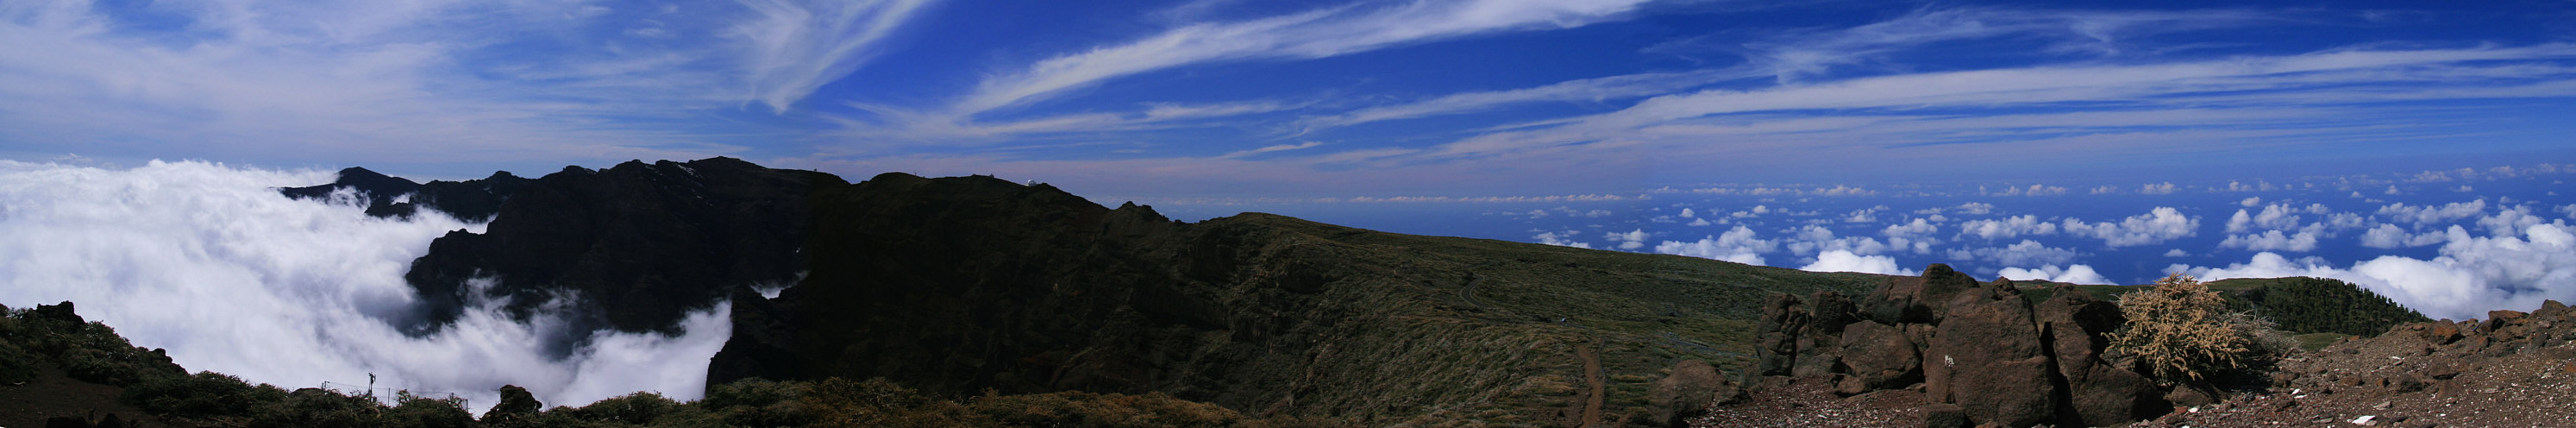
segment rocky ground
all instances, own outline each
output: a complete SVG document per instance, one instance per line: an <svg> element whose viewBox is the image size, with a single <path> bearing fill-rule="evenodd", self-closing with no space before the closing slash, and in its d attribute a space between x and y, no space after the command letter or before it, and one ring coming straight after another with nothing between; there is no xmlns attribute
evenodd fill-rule
<svg viewBox="0 0 2576 428"><path fill-rule="evenodd" d="M2496 311L2486 320L2405 324L2377 337L2347 339L2322 349L2289 356L2262 374L2271 382L2222 392L2217 400L2174 397L2174 411L2158 418L2130 423L2131 427L2384 426L2403 427L2576 427L2576 311L2554 301L2535 312ZM1823 376L1791 377L1770 376L1749 389L1749 399L1723 401L1689 424L1696 427L1775 427L1802 426L1897 427L1950 426L1937 419L1957 420L1946 405L1930 404L1918 387L1840 397L1831 378Z"/></svg>
<svg viewBox="0 0 2576 428"><path fill-rule="evenodd" d="M2534 314L2496 310L2487 321L2418 323L2401 326L2379 337L2344 341L2317 352L2286 358L2272 375L2275 384L2267 390L2245 392L2225 401L2134 426L2192 426L2215 427L2262 426L2532 427L2576 427L2576 312L2552 301Z"/></svg>

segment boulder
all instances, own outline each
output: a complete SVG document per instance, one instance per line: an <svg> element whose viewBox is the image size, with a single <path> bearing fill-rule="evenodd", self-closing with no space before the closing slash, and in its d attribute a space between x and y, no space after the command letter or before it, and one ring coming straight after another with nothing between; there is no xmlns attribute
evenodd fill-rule
<svg viewBox="0 0 2576 428"><path fill-rule="evenodd" d="M1669 427L1686 427L1688 419L1707 414L1709 405L1716 401L1721 391L1736 391L1712 365L1699 360L1682 360L1674 365L1667 376L1655 382L1649 396L1648 418L1643 420L1648 426Z"/></svg>
<svg viewBox="0 0 2576 428"><path fill-rule="evenodd" d="M533 423L542 408L542 403L533 397L531 393L524 388L513 385L505 385L498 390L500 398L497 404L483 415L480 421L488 425L499 426L524 426Z"/></svg>
<svg viewBox="0 0 2576 428"><path fill-rule="evenodd" d="M1963 408L1954 404L1929 404L1921 407L1919 414L1922 418L1923 426L1930 428L1964 428L1971 425Z"/></svg>
<svg viewBox="0 0 2576 428"><path fill-rule="evenodd" d="M1935 400L1960 404L1970 419L1980 423L2000 423L2011 426L2028 426L2047 422L2056 414L2058 390L2050 375L2056 371L2055 363L2047 356L2029 304L2011 286L1984 286L1956 294L1947 304L1930 352L1925 353L1927 374L1939 377L1927 381ZM1938 371L1928 368L1936 362L1951 369Z"/></svg>
<svg viewBox="0 0 2576 428"><path fill-rule="evenodd" d="M1757 373L1761 375L1791 375L1798 353L1798 333L1804 330L1808 317L1806 306L1798 297L1782 293L1774 293L1765 302L1762 316L1757 325L1755 332L1756 341Z"/></svg>
<svg viewBox="0 0 2576 428"><path fill-rule="evenodd" d="M1839 345L1841 360L1855 380L1867 390L1875 390L1901 388L1921 381L1923 376L1922 359L1917 345L1906 333L1903 327L1887 325L1872 321L1863 320L1850 323L1844 328Z"/></svg>
<svg viewBox="0 0 2576 428"><path fill-rule="evenodd" d="M1980 288L1976 280L1943 264L1932 264L1917 278L1892 278L1875 290L1866 298L1855 305L1870 318L1886 324L1915 323L1939 324L1951 295L1967 290Z"/></svg>
<svg viewBox="0 0 2576 428"><path fill-rule="evenodd" d="M2464 334L2456 324L2448 323L2422 323L2417 325L2421 329L2423 337L2429 342L2436 345L2445 345L2450 344L2462 338Z"/></svg>
<svg viewBox="0 0 2576 428"><path fill-rule="evenodd" d="M2489 312L2488 317L2483 326L2482 330L2492 332L2517 323L2527 315L2523 312L2508 310L2495 310Z"/></svg>
<svg viewBox="0 0 2576 428"><path fill-rule="evenodd" d="M2154 409L2158 392L2150 381L2143 376L2104 360L2101 355L2108 345L2107 334L2126 322L2117 305L2096 299L2080 291L2067 289L2035 307L2034 312L2068 394L2066 412L2061 418L2079 420L2086 426L2118 425L2139 418L2142 409Z"/></svg>
<svg viewBox="0 0 2576 428"><path fill-rule="evenodd" d="M1837 292L1829 291L1817 291L1805 301L1807 313L1803 328L1798 331L1796 360L1791 364L1790 375L1802 377L1831 375L1840 371L1842 356L1841 336L1845 325L1859 318L1850 299Z"/></svg>

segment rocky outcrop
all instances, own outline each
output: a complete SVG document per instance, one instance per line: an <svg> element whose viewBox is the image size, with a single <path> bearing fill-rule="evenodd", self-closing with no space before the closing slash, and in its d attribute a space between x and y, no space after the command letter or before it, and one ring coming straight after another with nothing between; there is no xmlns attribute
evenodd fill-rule
<svg viewBox="0 0 2576 428"><path fill-rule="evenodd" d="M531 181L503 171L486 178L459 182L437 181L421 184L403 178L387 176L364 168L354 167L341 170L333 183L311 186L279 189L281 194L296 199L323 199L338 191L349 190L366 202L368 215L376 217L408 217L423 209L436 210L467 221L488 221L496 214L501 202Z"/></svg>
<svg viewBox="0 0 2576 428"><path fill-rule="evenodd" d="M2042 336L2050 345L2058 370L2066 385L2065 410L2072 414L2061 414L2059 419L2080 421L2087 426L2108 426L2153 416L2166 407L2155 399L2156 389L2152 381L2132 371L2118 366L2103 357L2109 343L2105 336L2126 322L2117 306L2084 293L2059 293L2035 307Z"/></svg>
<svg viewBox="0 0 2576 428"><path fill-rule="evenodd" d="M2007 284L1997 284L1956 293L1945 306L1946 311L1925 354L1928 360L1936 360L1938 367L1927 368L1927 391L1935 401L1959 403L1971 420L2015 426L2028 426L2048 421L2055 413L2060 385L2051 382L2054 366L2041 339L2030 308L2019 292ZM1926 283L1936 280L1927 276Z"/></svg>
<svg viewBox="0 0 2576 428"><path fill-rule="evenodd" d="M1873 391L1913 389L1941 407L1940 415L1954 412L1968 423L2025 426L2044 424L2097 426L2118 424L2163 414L2163 390L2125 366L2105 359L2106 335L2124 323L2117 307L2071 290L2060 290L2050 299L2034 305L2010 280L1981 283L1945 265L1930 265L1920 278L1890 278L1870 294L1840 305L1841 296L1822 293L1804 299L1779 293L1764 305L1766 311L1757 327L1757 367L1764 376L1831 377L1841 395L1857 395ZM1816 327L1829 319L1841 320L1832 328ZM1947 425L1949 415L1932 418Z"/></svg>
<svg viewBox="0 0 2576 428"><path fill-rule="evenodd" d="M500 194L497 215L481 234L458 230L432 241L428 253L415 260L406 277L425 305L410 327L415 331L430 331L454 319L469 301L507 302L504 308L520 318L553 299L572 298L585 303L565 305L586 310L575 314L567 334L583 334L601 327L627 331L670 331L686 311L708 307L740 285L792 283L803 264L799 252L811 218L804 206L811 190L845 184L836 177L818 172L768 169L729 157L685 162L625 163L599 171L573 167L521 184L501 178L476 184L496 191L484 195ZM425 196L422 202L471 206L492 201L471 191L459 190ZM583 337L566 337L556 345L576 344Z"/></svg>

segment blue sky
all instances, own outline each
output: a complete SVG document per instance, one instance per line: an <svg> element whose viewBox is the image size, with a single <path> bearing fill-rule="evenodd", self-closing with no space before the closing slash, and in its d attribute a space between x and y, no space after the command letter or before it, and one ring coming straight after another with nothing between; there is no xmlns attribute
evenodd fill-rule
<svg viewBox="0 0 2576 428"><path fill-rule="evenodd" d="M978 173L1053 183L1087 195L1143 200L1192 197L1503 196L1611 192L1710 182L1884 183L1979 180L2150 182L2211 173L2290 176L2478 167L2571 157L2569 103L2576 90L2576 4L2563 1L2242 3L1583 1L1528 0L1073 2L880 1L534 2L472 1L320 2L224 1L18 1L0 8L0 158L41 161L74 156L131 164L148 158L195 159L277 167L365 166L415 177L464 178L499 169L546 172L562 165L723 155L860 177L891 170L943 175Z"/></svg>
<svg viewBox="0 0 2576 428"><path fill-rule="evenodd" d="M2576 249L2559 242L2576 207L2557 193L2576 154L2576 2L2005 2L1528 0L1064 2L891 1L533 2L454 0L363 2L209 1L0 2L0 158L67 165L139 165L150 159L194 159L269 171L366 167L423 180L722 155L861 178L888 171L1043 181L1110 204L1135 199L1189 220L1262 210L1385 230L1692 255L1790 267L1899 273L1933 262L1959 263L1974 272L2140 284L2172 270L2212 275L2337 275L2453 313L2576 297ZM2470 303L2435 302L2461 290L2493 292ZM2427 218L2423 206L2457 209Z"/></svg>
<svg viewBox="0 0 2576 428"><path fill-rule="evenodd" d="M418 179L466 179L505 169L532 176L570 165L724 156L863 179L887 171L1042 181L1110 205L1133 199L1187 221L1261 210L1372 229L1701 257L1808 270L1906 274L1942 262L1978 276L2138 285L2176 271L2206 278L2316 276L2352 281L2440 319L2576 299L2576 198L2564 195L2576 173L2576 5L2566 0L2261 2L1541 1L1140 1L734 0L681 2L488 1L0 0L0 233L0 300L14 307L69 300L188 365L283 384L351 382L372 371L415 391L489 391L501 382L532 386L551 403L641 390L694 391L693 376L610 376L606 373L697 373L722 336L611 336L576 358L546 358L524 340L549 323L512 323L490 310L438 337L405 337L367 314L408 301L399 273L438 233L481 226L448 219L371 220L353 206L283 199L270 187L316 184L347 165ZM692 317L690 331L725 331L723 317Z"/></svg>

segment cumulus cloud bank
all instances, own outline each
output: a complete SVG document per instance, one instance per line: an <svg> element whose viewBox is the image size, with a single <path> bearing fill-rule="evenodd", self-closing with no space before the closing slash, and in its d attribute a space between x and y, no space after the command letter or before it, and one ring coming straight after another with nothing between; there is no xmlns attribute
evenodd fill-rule
<svg viewBox="0 0 2576 428"><path fill-rule="evenodd" d="M2038 269L2015 268L2004 268L1998 273L1999 277L2006 278L2039 280L2088 285L2110 285L2115 283L2101 275L2088 265L2077 264L2062 268L2055 265L2046 265Z"/></svg>
<svg viewBox="0 0 2576 428"><path fill-rule="evenodd" d="M2576 230L2562 222L2526 225L2518 236L2474 236L2458 226L2446 230L2438 257L2428 260L2396 256L2384 256L2338 268L2319 258L2292 259L2270 252L2257 253L2249 261L2222 267L2173 266L2167 270L2188 272L2203 279L2252 278L2302 276L2336 278L2364 286L2431 317L2456 319L2483 318L2486 310L2501 308L2529 310L2547 299L2576 300L2576 264Z"/></svg>
<svg viewBox="0 0 2576 428"><path fill-rule="evenodd" d="M1754 231L1744 225L1737 225L1732 229L1720 235L1691 242L1665 241L1655 247L1655 252L1713 259L1753 265L1763 265L1765 260L1761 254L1777 251L1778 245L1776 241L1759 239Z"/></svg>
<svg viewBox="0 0 2576 428"><path fill-rule="evenodd" d="M433 239L453 229L480 230L482 226L434 214L403 221L372 218L346 193L336 203L285 199L273 189L333 181L331 172L262 170L196 162L160 163L120 170L0 161L0 301L16 308L74 300L85 317L106 322L139 346L163 348L190 370L212 370L289 388L336 384L363 385L373 373L378 386L465 397L477 409L496 403L495 389L506 383L526 387L549 404L579 404L636 391L657 391L679 399L694 399L702 390L707 359L723 345L731 330L725 304L686 317L681 336L598 332L591 343L558 358L546 351L545 339L567 327L565 322L542 315L522 324L492 310L501 302L483 302L440 333L410 338L386 322L411 309L415 297L400 277Z"/></svg>
<svg viewBox="0 0 2576 428"><path fill-rule="evenodd" d="M1853 272L1892 275L1919 275L1915 270L1899 268L1894 259L1888 256L1872 256L1860 255L1850 251L1837 249L1821 252L1817 257L1817 261L1799 268L1801 270L1815 272Z"/></svg>

